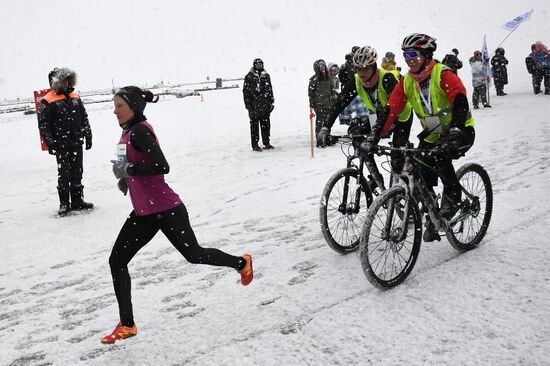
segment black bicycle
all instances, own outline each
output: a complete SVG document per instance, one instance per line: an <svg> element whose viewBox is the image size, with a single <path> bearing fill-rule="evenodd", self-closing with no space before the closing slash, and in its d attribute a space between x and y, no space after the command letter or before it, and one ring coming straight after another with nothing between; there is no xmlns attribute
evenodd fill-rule
<svg viewBox="0 0 550 366"><path fill-rule="evenodd" d="M328 245L338 253L345 254L357 250L360 242L361 227L365 220L368 207L372 204L374 196L385 190L383 177L380 173L372 154L368 155L359 153L359 145L366 138L362 135L354 136L347 135L337 137L337 141L341 143L341 149L347 160L346 168L339 170L329 179L324 188L321 199L319 212L322 233ZM369 173L368 177L364 177L364 166L366 166Z"/></svg>
<svg viewBox="0 0 550 366"><path fill-rule="evenodd" d="M433 191L428 188L420 172L419 165L433 169L426 161L427 154L446 153L438 149L418 149L408 145L407 147L397 148L378 146L375 152L379 155L390 155L392 151L399 150L404 154L405 162L402 172L394 177L394 185L380 195L370 207L362 231L360 241L360 258L364 273L369 281L377 288L391 288L405 280L412 270L418 257L422 239L422 213L418 205L423 204L423 211L427 213L436 230L444 231L449 242L456 249L463 252L476 248L485 236L490 222L493 204L492 185L488 174L483 167L475 163L469 163L458 169L456 173L461 186L462 200L457 212L451 220L443 219L439 213L438 199Z"/></svg>

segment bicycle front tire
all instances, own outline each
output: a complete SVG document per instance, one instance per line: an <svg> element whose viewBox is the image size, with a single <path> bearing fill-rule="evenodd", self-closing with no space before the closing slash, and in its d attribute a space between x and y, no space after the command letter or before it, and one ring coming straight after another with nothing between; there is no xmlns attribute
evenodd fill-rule
<svg viewBox="0 0 550 366"><path fill-rule="evenodd" d="M463 252L471 250L478 246L484 237L488 229L492 214L493 202L493 196L492 185L488 174L484 168L480 165L475 163L469 163L458 169L456 173L461 185L471 194L478 198L478 202L470 208L465 208L459 212L460 221L446 231L447 238L450 244L456 249ZM464 202L472 203L467 197L463 197Z"/></svg>
<svg viewBox="0 0 550 366"><path fill-rule="evenodd" d="M372 195L364 177L358 178L359 173L357 169L353 168L346 168L338 171L329 179L324 188L320 204L320 222L322 233L329 247L341 254L346 254L357 250L359 246L359 240L361 232L361 226L365 220L368 207L372 201ZM358 212L354 213L348 211L349 206L354 203L355 198L354 194L358 185L360 185L360 196ZM343 190L347 188L347 195L346 202L343 202ZM346 212L342 212L341 205L344 205Z"/></svg>
<svg viewBox="0 0 550 366"><path fill-rule="evenodd" d="M360 243L360 258L364 274L372 285L378 288L387 289L396 286L405 280L412 270L415 264L420 250L422 233L422 220L421 213L416 202L409 197L409 221L404 239L398 243L396 239L401 231L403 216L403 209L406 205L405 201L406 191L403 186L394 186L381 194L373 203L368 211L367 218L363 227ZM389 208L394 206L389 234L385 233L386 223L389 219ZM394 199L394 205L389 204Z"/></svg>

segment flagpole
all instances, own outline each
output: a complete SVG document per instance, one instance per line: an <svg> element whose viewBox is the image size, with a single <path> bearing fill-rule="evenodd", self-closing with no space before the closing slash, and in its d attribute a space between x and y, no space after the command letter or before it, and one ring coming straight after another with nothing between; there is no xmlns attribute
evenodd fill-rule
<svg viewBox="0 0 550 366"><path fill-rule="evenodd" d="M518 24L518 27L515 28L511 31L510 32L500 43L491 54L489 57L490 58L492 57L496 50L496 49L500 47L513 32L518 29L519 26Z"/></svg>

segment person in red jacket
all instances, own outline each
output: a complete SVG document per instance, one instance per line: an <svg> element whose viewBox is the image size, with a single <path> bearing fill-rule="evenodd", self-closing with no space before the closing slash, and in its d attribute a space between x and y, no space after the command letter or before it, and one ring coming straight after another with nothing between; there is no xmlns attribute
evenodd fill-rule
<svg viewBox="0 0 550 366"><path fill-rule="evenodd" d="M432 187L436 185L438 176L442 181L444 187L440 213L443 218L451 220L458 210L461 200L461 190L451 159L456 159L463 155L473 144L475 137L474 122L470 112L465 88L459 77L449 68L433 58L433 54L437 47L436 40L425 34L413 33L405 38L401 46L409 71L394 88L385 110L380 115L371 133L363 144L362 150L371 151L381 138L386 136L408 101L423 125L423 131L418 135L420 148L427 148L444 145L450 153L442 156L429 156L427 159L437 172L422 167L422 173L427 185ZM427 216L424 241L440 240L440 236ZM401 170L403 165L393 161L392 166L394 170ZM398 129L395 133L410 133L409 129ZM407 141L407 135L393 140ZM394 158L402 160L402 156Z"/></svg>

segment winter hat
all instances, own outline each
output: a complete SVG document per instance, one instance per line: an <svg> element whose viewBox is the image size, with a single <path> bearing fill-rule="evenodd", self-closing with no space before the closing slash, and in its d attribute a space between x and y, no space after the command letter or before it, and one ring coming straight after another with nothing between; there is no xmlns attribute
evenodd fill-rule
<svg viewBox="0 0 550 366"><path fill-rule="evenodd" d="M480 56L479 57L482 55L481 51L477 50L475 51L474 52L474 57Z"/></svg>
<svg viewBox="0 0 550 366"><path fill-rule="evenodd" d="M124 99L129 106L131 110L138 114L143 114L145 107L147 102L151 102L156 103L160 97L152 95L154 94L148 90L143 90L138 87L134 86L127 86L117 90L114 96L118 96Z"/></svg>
<svg viewBox="0 0 550 366"><path fill-rule="evenodd" d="M455 55L456 56L458 56L459 52L456 48L453 48L452 51Z"/></svg>
<svg viewBox="0 0 550 366"><path fill-rule="evenodd" d="M314 72L317 73L320 71L320 66L322 65L326 67L326 62L322 59L318 59L320 60L316 60L313 65Z"/></svg>
<svg viewBox="0 0 550 366"><path fill-rule="evenodd" d="M49 80L51 89L57 92L61 91L61 85L64 81L68 81L68 87L74 87L76 84L76 76L77 78L76 72L68 68L54 68L48 75Z"/></svg>

